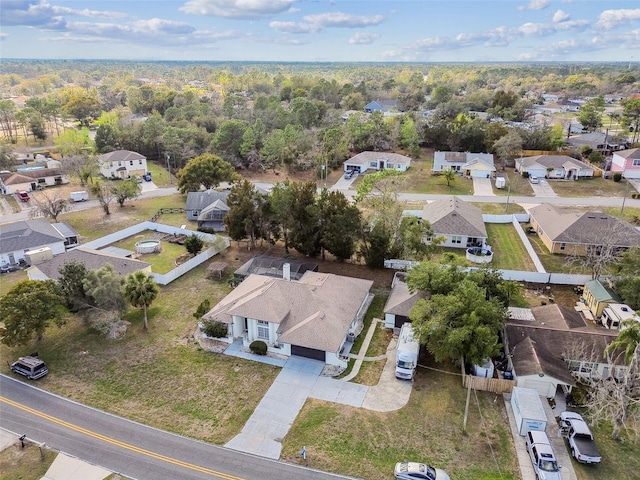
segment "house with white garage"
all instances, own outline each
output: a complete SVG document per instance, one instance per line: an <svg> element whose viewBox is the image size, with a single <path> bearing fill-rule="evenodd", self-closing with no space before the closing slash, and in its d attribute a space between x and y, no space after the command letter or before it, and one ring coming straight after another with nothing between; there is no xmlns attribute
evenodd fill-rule
<svg viewBox="0 0 640 480"><path fill-rule="evenodd" d="M587 325L580 313L572 309L554 304L529 309L510 309L510 319L505 323L504 343L510 367L518 386L536 389L542 395L548 398L554 397L556 392L569 393L575 384L577 378L599 376L620 378L627 369L620 357L607 358L603 353L606 348L617 336L617 332L601 328L597 329Z"/></svg>
<svg viewBox="0 0 640 480"><path fill-rule="evenodd" d="M480 177L486 177L487 173L495 172L494 159L493 154L485 153L456 152L435 151L434 156L433 174L437 174L447 170L453 170L469 176Z"/></svg>
<svg viewBox="0 0 640 480"><path fill-rule="evenodd" d="M147 161L146 157L136 152L125 150L117 150L99 156L97 160L101 174L105 177L111 179L126 179L138 176L141 177L147 173Z"/></svg>
<svg viewBox="0 0 640 480"><path fill-rule="evenodd" d="M33 167L29 170L21 170L14 172L7 172L0 174L0 189L4 195L9 195L14 194L19 190L34 191L53 186L68 184L70 180L68 176L62 173L59 168L45 168Z"/></svg>
<svg viewBox="0 0 640 480"><path fill-rule="evenodd" d="M344 172L351 171L355 173L363 173L369 170L377 171L388 170L393 170L403 172L409 168L411 163L411 158L407 156L395 153L385 152L364 151L354 156L344 162Z"/></svg>
<svg viewBox="0 0 640 480"><path fill-rule="evenodd" d="M25 253L36 250L44 249L48 249L51 255L58 255L64 253L66 250L65 244L68 240L66 236L57 229L47 219L34 219L5 224L0 227L0 264L7 264L14 265L25 259Z"/></svg>
<svg viewBox="0 0 640 480"><path fill-rule="evenodd" d="M540 178L576 180L580 178L590 178L594 176L594 168L581 161L565 155L537 155L539 156L525 157L516 159L516 170L521 173L527 172L530 176L534 176Z"/></svg>
<svg viewBox="0 0 640 480"><path fill-rule="evenodd" d="M613 173L620 172L624 178L631 179L640 179L640 147L631 149L614 152L611 159L611 172Z"/></svg>
<svg viewBox="0 0 640 480"><path fill-rule="evenodd" d="M283 279L251 274L230 293L203 316L203 320L212 320L222 322L228 326L228 336L219 340L231 343L237 340L248 346L255 340L266 342L269 351L287 356L300 356L323 361L327 364L346 368L349 359L342 354L349 335L358 333L365 313L373 297L370 293L372 281L307 270L298 282L290 280L286 267Z"/></svg>
<svg viewBox="0 0 640 480"><path fill-rule="evenodd" d="M424 239L427 244L437 237L445 237L444 242L439 246L457 248L485 247L487 238L488 237L481 210L477 207L454 196L434 201L424 206L421 219L430 223L433 237Z"/></svg>

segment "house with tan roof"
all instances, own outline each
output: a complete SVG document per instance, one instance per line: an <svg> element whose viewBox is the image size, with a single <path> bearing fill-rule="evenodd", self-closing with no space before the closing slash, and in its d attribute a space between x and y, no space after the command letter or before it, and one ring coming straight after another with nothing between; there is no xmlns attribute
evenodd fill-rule
<svg viewBox="0 0 640 480"><path fill-rule="evenodd" d="M511 315L505 326L504 341L508 362L518 386L536 389L541 395L552 399L558 390L568 394L575 385L577 378L599 376L621 378L626 368L620 357L607 358L604 354L604 350L616 337L618 333L607 329L587 325L580 313L572 309L555 304L531 308L529 318L518 315Z"/></svg>
<svg viewBox="0 0 640 480"><path fill-rule="evenodd" d="M622 173L623 177L629 179L640 179L640 148L632 148L634 149L623 150L613 153L611 163L611 172L618 172Z"/></svg>
<svg viewBox="0 0 640 480"><path fill-rule="evenodd" d="M351 171L355 173L363 173L369 170L380 171L389 169L404 172L410 167L411 162L411 158L407 156L395 153L387 152L364 151L354 156L344 162L344 172Z"/></svg>
<svg viewBox="0 0 640 480"><path fill-rule="evenodd" d="M230 293L203 316L203 320L213 320L228 324L228 336L219 340L229 343L239 339L246 346L257 340L265 341L269 351L287 356L295 355L320 360L327 364L347 368L347 358L341 355L349 334L356 334L373 296L368 292L374 282L367 280L307 270L298 282L285 278L276 278L251 274Z"/></svg>
<svg viewBox="0 0 640 480"><path fill-rule="evenodd" d="M397 272L392 283L392 289L383 309L385 316L385 328L401 328L404 323L410 322L409 315L410 310L417 301L428 297L428 292L424 291L411 292L406 282L406 272Z"/></svg>
<svg viewBox="0 0 640 480"><path fill-rule="evenodd" d="M438 200L424 206L421 219L430 223L433 237L423 240L428 244L434 237L445 237L445 241L439 245L446 247L459 248L486 247L487 233L481 210L477 207L454 196Z"/></svg>
<svg viewBox="0 0 640 480"><path fill-rule="evenodd" d="M97 160L101 174L105 177L111 179L126 179L138 176L142 177L147 171L147 161L146 157L136 152L125 150L117 150L99 156Z"/></svg>
<svg viewBox="0 0 640 480"><path fill-rule="evenodd" d="M589 178L594 176L594 169L585 163L571 157L564 155L537 155L539 156L525 157L516 159L516 168L522 175L525 171L531 176L540 178L559 179L571 179L576 180L580 178Z"/></svg>
<svg viewBox="0 0 640 480"><path fill-rule="evenodd" d="M570 255L585 255L591 248L602 249L604 240L606 237L607 246L622 253L631 247L640 244L640 232L629 223L605 213L597 212L579 212L561 209L550 204L542 204L529 209L531 226L537 233L544 244L551 253Z"/></svg>
<svg viewBox="0 0 640 480"><path fill-rule="evenodd" d="M8 195L15 194L18 190L35 191L47 187L66 184L70 181L68 176L62 173L59 168L45 168L31 167L34 169L26 170L21 170L14 172L10 172L0 173L0 188L3 194Z"/></svg>
<svg viewBox="0 0 640 480"><path fill-rule="evenodd" d="M486 177L487 173L495 172L494 159L493 154L485 153L455 152L435 151L434 156L433 174L437 174L447 170L453 170L464 174L468 176L481 177Z"/></svg>

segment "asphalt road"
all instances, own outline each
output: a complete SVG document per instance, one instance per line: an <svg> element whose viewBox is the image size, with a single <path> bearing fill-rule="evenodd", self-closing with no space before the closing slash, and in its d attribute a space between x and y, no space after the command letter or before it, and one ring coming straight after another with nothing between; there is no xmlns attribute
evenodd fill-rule
<svg viewBox="0 0 640 480"><path fill-rule="evenodd" d="M46 444L55 449L129 477L141 480L176 479L186 480L207 479L242 480L282 480L287 479L332 480L349 478L328 473L258 457L190 439L146 426L65 399L8 376L0 375L0 426L19 435L25 434L29 440Z"/></svg>

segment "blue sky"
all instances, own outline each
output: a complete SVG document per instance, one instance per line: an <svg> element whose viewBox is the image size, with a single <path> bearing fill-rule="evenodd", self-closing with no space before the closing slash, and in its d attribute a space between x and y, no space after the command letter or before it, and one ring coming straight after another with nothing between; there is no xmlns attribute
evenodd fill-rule
<svg viewBox="0 0 640 480"><path fill-rule="evenodd" d="M432 62L465 61L640 61L640 2L603 0L503 0L499 1L425 0L328 0L11 0L2 0L0 4L0 56L6 58L250 61L366 61Z"/></svg>

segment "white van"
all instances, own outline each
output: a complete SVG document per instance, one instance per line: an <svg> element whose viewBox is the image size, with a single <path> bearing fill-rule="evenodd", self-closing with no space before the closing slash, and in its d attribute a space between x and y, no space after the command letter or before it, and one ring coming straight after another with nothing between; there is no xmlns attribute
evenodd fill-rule
<svg viewBox="0 0 640 480"><path fill-rule="evenodd" d="M526 448L529 455L536 475L536 479L541 480L562 480L559 467L554 453L549 440L545 432L541 431L528 431L525 436Z"/></svg>
<svg viewBox="0 0 640 480"><path fill-rule="evenodd" d="M23 375L29 379L37 379L47 375L48 369L45 362L36 357L29 356L27 357L22 357L12 363L10 367L12 372Z"/></svg>

